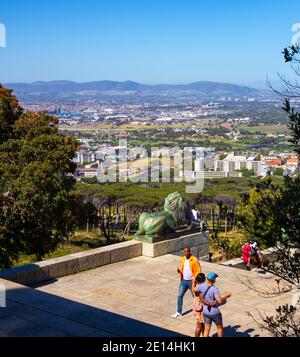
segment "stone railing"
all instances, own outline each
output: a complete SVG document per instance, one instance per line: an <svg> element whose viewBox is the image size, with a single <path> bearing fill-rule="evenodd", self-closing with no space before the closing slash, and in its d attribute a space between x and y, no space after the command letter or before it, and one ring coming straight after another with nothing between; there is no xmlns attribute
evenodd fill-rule
<svg viewBox="0 0 300 357"><path fill-rule="evenodd" d="M152 244L133 240L104 247L65 256L36 263L17 268L15 268L0 272L0 278L8 280L22 285L33 286L65 276L72 275L81 272L141 256L152 257L152 258L169 254L182 255L182 249L186 246L190 246L193 255L202 260L208 260L209 256L209 240L207 231L184 235L182 232L182 236Z"/></svg>
<svg viewBox="0 0 300 357"><path fill-rule="evenodd" d="M36 263L17 268L7 270L0 273L0 278L12 281L19 284L31 286L55 279L61 277L92 269L137 257L142 255L142 243L135 241L127 241L129 242L120 243L87 251L69 255L62 257Z"/></svg>

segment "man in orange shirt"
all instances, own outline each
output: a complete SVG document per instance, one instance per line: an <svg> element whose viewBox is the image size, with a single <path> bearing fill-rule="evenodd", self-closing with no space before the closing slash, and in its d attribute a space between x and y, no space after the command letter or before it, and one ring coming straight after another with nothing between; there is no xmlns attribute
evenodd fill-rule
<svg viewBox="0 0 300 357"><path fill-rule="evenodd" d="M178 304L177 313L172 316L174 318L178 318L182 316L183 300L184 296L189 289L192 293L193 283L194 279L201 273L200 263L196 257L192 256L190 247L184 247L184 255L181 262L179 269L178 267L178 272L181 277L180 287L179 285Z"/></svg>

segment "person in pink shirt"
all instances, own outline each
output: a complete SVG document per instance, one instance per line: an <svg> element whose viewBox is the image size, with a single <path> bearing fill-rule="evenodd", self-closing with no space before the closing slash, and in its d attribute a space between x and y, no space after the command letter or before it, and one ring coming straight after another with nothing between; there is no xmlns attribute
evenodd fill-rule
<svg viewBox="0 0 300 357"><path fill-rule="evenodd" d="M242 255L242 259L244 263L246 270L249 271L251 270L251 257L252 249L250 244L250 240L248 240L244 246L243 249Z"/></svg>

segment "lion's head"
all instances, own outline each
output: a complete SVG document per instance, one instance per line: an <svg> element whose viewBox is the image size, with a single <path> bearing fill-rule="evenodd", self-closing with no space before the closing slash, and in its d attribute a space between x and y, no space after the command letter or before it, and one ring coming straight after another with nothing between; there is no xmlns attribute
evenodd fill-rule
<svg viewBox="0 0 300 357"><path fill-rule="evenodd" d="M168 195L169 196L165 199L164 210L164 211L168 213L172 216L174 220L175 226L178 226L185 223L186 221L186 217L187 205L184 201L181 196L178 192L176 192Z"/></svg>

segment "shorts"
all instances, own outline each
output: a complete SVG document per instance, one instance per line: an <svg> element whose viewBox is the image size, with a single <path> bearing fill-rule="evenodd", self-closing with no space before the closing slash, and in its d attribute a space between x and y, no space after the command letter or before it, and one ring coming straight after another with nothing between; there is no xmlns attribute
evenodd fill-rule
<svg viewBox="0 0 300 357"><path fill-rule="evenodd" d="M213 321L216 325L222 325L223 322L222 315L220 312L219 314L208 316L209 315L204 315L204 321L206 325L211 325Z"/></svg>
<svg viewBox="0 0 300 357"><path fill-rule="evenodd" d="M198 312L194 310L193 312L194 314L195 320L196 318L197 323L204 324L204 315L202 311L200 312Z"/></svg>

